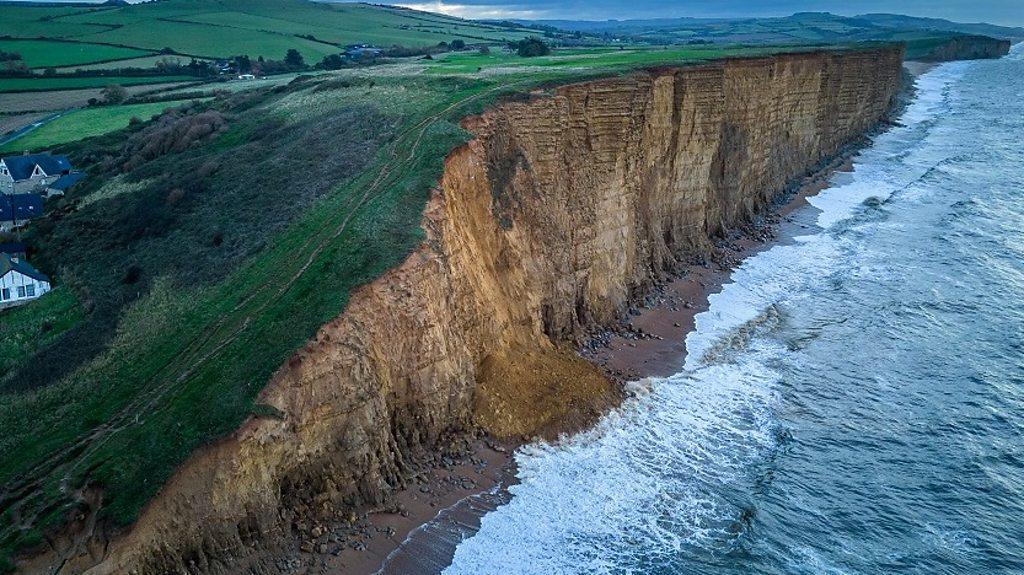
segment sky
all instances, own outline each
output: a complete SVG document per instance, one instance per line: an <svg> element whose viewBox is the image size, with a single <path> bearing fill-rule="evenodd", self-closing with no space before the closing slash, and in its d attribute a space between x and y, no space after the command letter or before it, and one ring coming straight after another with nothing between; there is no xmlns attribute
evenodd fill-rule
<svg viewBox="0 0 1024 575"><path fill-rule="evenodd" d="M406 1L398 0L394 3L420 9L468 18L570 19L579 20L635 19L674 17L706 17L783 16L802 11L826 11L843 15L853 15L874 12L882 12L943 18L963 22L986 22L995 24L1024 26L1024 0L710 0L416 0Z"/></svg>

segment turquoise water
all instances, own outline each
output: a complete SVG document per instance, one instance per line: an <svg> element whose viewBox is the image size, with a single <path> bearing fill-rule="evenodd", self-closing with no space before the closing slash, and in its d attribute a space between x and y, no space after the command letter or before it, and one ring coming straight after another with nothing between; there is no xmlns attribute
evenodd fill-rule
<svg viewBox="0 0 1024 575"><path fill-rule="evenodd" d="M677 376L634 383L635 397L590 432L558 446L534 445L519 452L520 480L509 503L484 517L480 531L460 544L448 574L784 574L1024 574L1024 52L1019 44L1004 60L947 63L918 79L918 96L897 127L880 136L856 159L854 173L836 175L832 187L813 199L819 229L745 261L686 338L690 354Z"/></svg>

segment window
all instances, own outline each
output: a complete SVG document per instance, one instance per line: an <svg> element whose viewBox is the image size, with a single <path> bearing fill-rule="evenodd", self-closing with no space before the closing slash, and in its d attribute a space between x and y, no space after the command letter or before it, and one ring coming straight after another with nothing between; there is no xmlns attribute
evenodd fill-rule
<svg viewBox="0 0 1024 575"><path fill-rule="evenodd" d="M17 286L17 297L22 298L26 297L26 293L25 286Z"/></svg>
<svg viewBox="0 0 1024 575"><path fill-rule="evenodd" d="M8 288L3 288L0 292L0 301L6 300L10 299L10 289Z"/></svg>
<svg viewBox="0 0 1024 575"><path fill-rule="evenodd" d="M30 297L34 297L35 295L35 291L36 287L35 284L31 284L26 287L27 296Z"/></svg>

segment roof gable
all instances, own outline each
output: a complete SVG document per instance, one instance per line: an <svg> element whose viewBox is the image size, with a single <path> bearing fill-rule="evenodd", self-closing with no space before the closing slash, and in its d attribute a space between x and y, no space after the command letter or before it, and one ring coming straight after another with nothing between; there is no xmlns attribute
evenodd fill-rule
<svg viewBox="0 0 1024 575"><path fill-rule="evenodd" d="M12 178L16 181L29 179L37 166L48 175L55 175L71 170L71 164L66 155L34 154L32 155L10 156L2 158L9 171Z"/></svg>
<svg viewBox="0 0 1024 575"><path fill-rule="evenodd" d="M16 260L5 254L0 253L0 278L13 271L15 271L38 281L43 281L49 283L49 278L37 270L27 262L20 258Z"/></svg>

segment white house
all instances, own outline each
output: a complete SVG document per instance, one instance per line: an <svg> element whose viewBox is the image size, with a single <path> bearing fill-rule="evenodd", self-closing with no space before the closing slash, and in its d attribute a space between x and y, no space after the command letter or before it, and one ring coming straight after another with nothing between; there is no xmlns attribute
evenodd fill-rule
<svg viewBox="0 0 1024 575"><path fill-rule="evenodd" d="M51 287L49 278L37 270L22 258L0 253L0 309L22 304L37 298L50 291Z"/></svg>

